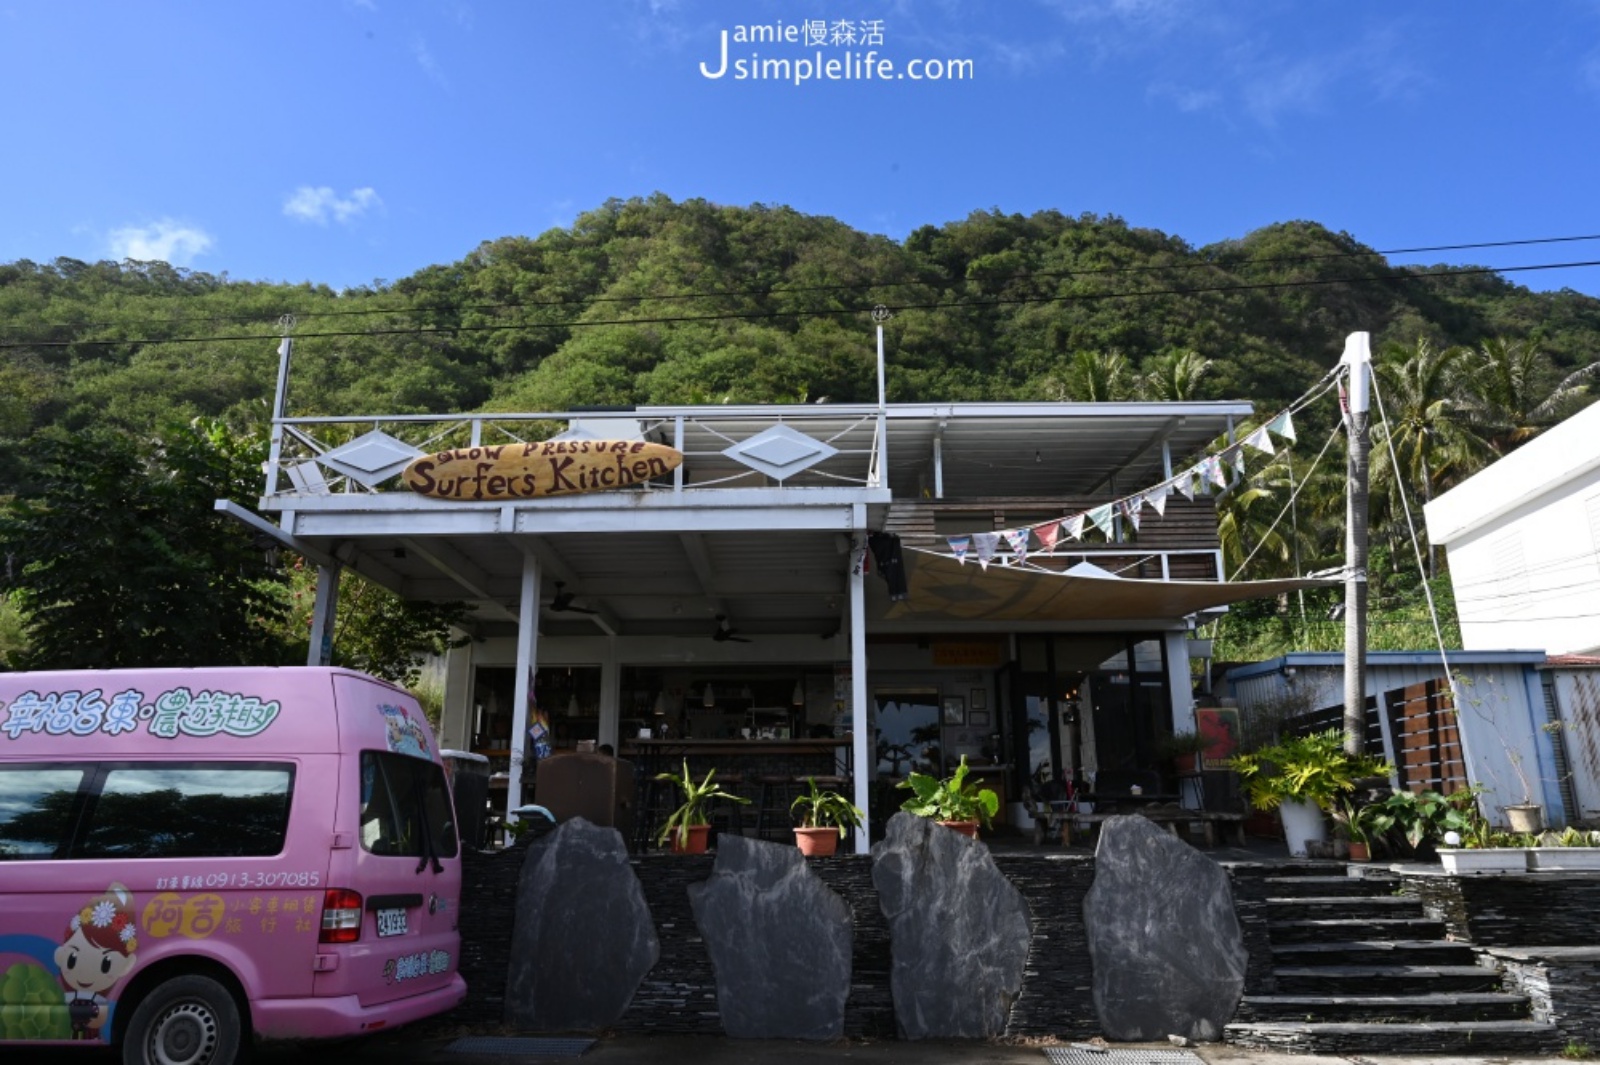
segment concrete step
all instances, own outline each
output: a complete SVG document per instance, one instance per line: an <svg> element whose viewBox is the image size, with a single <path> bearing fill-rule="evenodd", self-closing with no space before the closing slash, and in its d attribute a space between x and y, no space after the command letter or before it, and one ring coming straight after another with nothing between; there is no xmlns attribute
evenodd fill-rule
<svg viewBox="0 0 1600 1065"><path fill-rule="evenodd" d="M1235 1022L1364 1023L1528 1020L1530 1007L1526 996L1504 993L1458 993L1454 994L1378 995L1245 995L1235 1017Z"/></svg>
<svg viewBox="0 0 1600 1065"><path fill-rule="evenodd" d="M1495 970L1474 965L1454 966L1442 965L1318 965L1274 968L1277 993L1288 995L1330 995L1349 996L1362 994L1383 995L1431 994L1458 992L1491 992L1501 990L1501 974Z"/></svg>
<svg viewBox="0 0 1600 1065"><path fill-rule="evenodd" d="M1367 897L1337 896L1310 896L1296 897L1270 896L1265 899L1269 921L1305 919L1340 920L1366 920L1374 918L1424 917L1421 900L1408 896L1378 895Z"/></svg>
<svg viewBox="0 0 1600 1065"><path fill-rule="evenodd" d="M1476 964L1476 955L1470 945L1441 939L1421 940L1352 939L1340 941L1321 940L1274 944L1271 952L1276 966L1311 966L1327 964L1352 965L1469 966Z"/></svg>
<svg viewBox="0 0 1600 1065"><path fill-rule="evenodd" d="M1399 879L1395 878L1308 875L1304 876L1263 878L1261 882L1268 894L1277 897L1331 896L1345 897L1350 896L1371 897L1392 896Z"/></svg>
<svg viewBox="0 0 1600 1065"><path fill-rule="evenodd" d="M1477 1058L1490 1054L1507 1054L1521 1057L1558 1052L1567 1042L1555 1026L1532 1021L1487 1021L1391 1023L1250 1022L1227 1024L1223 1038L1230 1044L1289 1052L1338 1055L1359 1054L1469 1054Z"/></svg>
<svg viewBox="0 0 1600 1065"><path fill-rule="evenodd" d="M1441 921L1423 917L1390 917L1355 919L1310 917L1273 920L1269 925L1270 938L1275 945L1324 942L1331 939L1346 940L1358 939L1365 940L1418 940L1443 939L1444 927Z"/></svg>

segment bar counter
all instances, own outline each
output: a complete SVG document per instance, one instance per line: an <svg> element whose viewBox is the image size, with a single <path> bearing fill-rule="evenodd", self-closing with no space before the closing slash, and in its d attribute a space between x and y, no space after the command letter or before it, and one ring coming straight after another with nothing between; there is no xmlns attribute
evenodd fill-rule
<svg viewBox="0 0 1600 1065"><path fill-rule="evenodd" d="M720 778L736 774L749 778L755 775L772 774L831 776L849 774L853 741L849 737L820 739L639 739L622 741L619 756L635 763L641 773L680 772L683 760L687 758L691 773L702 774L715 767Z"/></svg>

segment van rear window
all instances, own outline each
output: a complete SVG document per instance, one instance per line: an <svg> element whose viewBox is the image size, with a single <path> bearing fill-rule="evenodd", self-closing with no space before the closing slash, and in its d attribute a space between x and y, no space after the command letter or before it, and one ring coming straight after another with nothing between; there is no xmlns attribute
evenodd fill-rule
<svg viewBox="0 0 1600 1065"><path fill-rule="evenodd" d="M365 750L361 756L361 797L360 834L363 849L375 855L451 858L458 852L453 806L441 766L407 755Z"/></svg>
<svg viewBox="0 0 1600 1065"><path fill-rule="evenodd" d="M283 850L293 789L294 766L274 763L136 763L10 766L0 770L0 859L73 858L269 857Z"/></svg>

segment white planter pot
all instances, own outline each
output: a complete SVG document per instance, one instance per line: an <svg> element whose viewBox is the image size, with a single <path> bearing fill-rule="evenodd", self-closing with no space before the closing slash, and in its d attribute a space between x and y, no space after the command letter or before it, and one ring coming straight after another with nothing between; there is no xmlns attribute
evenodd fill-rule
<svg viewBox="0 0 1600 1065"><path fill-rule="evenodd" d="M1502 872L1524 873L1530 869L1530 850L1526 848L1439 848L1437 853L1445 871L1460 874Z"/></svg>
<svg viewBox="0 0 1600 1065"><path fill-rule="evenodd" d="M1528 850L1529 868L1536 870L1577 871L1600 871L1600 848L1590 847L1536 847Z"/></svg>
<svg viewBox="0 0 1600 1065"><path fill-rule="evenodd" d="M1290 856L1306 857L1308 842L1326 840L1326 823L1322 810L1314 803L1286 800L1279 807Z"/></svg>

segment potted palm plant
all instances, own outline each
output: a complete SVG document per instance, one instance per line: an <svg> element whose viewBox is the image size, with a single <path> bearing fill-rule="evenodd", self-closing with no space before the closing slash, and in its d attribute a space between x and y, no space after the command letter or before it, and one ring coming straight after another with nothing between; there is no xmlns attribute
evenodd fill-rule
<svg viewBox="0 0 1600 1065"><path fill-rule="evenodd" d="M1350 755L1343 750L1343 732L1334 729L1302 736L1292 736L1229 760L1229 766L1239 773L1249 802L1257 809L1280 811L1291 856L1306 856L1308 842L1325 840L1327 831L1322 816L1332 809L1334 802L1353 792L1357 779L1387 775L1390 767L1381 759L1365 755Z"/></svg>
<svg viewBox="0 0 1600 1065"><path fill-rule="evenodd" d="M669 844L675 853L702 853L706 851L710 825L709 814L710 803L725 800L748 805L749 799L724 790L720 783L714 783L715 768L709 769L703 780L697 781L691 774L684 759L681 774L662 773L655 776L658 781L671 782L681 793L684 802L669 814L656 837L659 844Z"/></svg>
<svg viewBox="0 0 1600 1065"><path fill-rule="evenodd" d="M807 777L809 792L798 796L791 805L791 812L799 811L800 822L795 829L797 847L807 856L830 856L836 853L838 844L846 828L860 828L862 821L862 811L843 796L833 791L820 791L813 777Z"/></svg>
<svg viewBox="0 0 1600 1065"><path fill-rule="evenodd" d="M901 809L917 816L933 819L971 838L976 838L980 822L987 827L999 808L998 796L993 790L966 783L969 768L964 754L953 774L941 779L913 771L895 787L913 791L913 796L903 803Z"/></svg>

